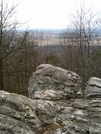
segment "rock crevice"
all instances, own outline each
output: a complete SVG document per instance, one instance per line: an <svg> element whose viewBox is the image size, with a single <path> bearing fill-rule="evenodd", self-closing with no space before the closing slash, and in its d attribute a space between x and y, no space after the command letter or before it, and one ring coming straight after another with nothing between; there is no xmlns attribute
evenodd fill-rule
<svg viewBox="0 0 101 134"><path fill-rule="evenodd" d="M20 95L12 93L9 93L1 90L0 93L0 134L101 134L101 80L100 78L92 77L89 79L85 85L85 98L82 94L80 86L81 82L81 80L80 76L73 72L57 67L47 64L43 64L39 66L38 66L36 71L34 72L29 81L28 92L29 90L29 97L27 97Z"/></svg>

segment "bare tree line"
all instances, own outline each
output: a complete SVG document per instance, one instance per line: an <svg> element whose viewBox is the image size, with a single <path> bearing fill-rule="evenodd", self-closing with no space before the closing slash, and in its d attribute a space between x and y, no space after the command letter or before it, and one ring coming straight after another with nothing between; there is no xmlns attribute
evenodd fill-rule
<svg viewBox="0 0 101 134"><path fill-rule="evenodd" d="M98 28L100 32L100 29L99 28L100 22L98 26L98 14L93 14L92 10L90 9L86 10L83 4L82 4L79 9L76 10L75 14L72 14L71 17L71 26L64 32L63 36L64 40L62 41L64 52L63 50L63 54L65 61L65 68L67 68L76 72L81 76L84 83L88 80L89 77L94 76L100 77L100 69L101 71L100 65L101 65L100 61L96 62L98 61L94 60L95 54L97 59L98 57L99 59L99 53L101 53L101 44L100 46L101 36L99 42L99 35L98 35L96 30L98 30ZM96 47L97 49L97 50L95 49ZM97 67L99 68L96 68Z"/></svg>
<svg viewBox="0 0 101 134"><path fill-rule="evenodd" d="M8 7L7 2L6 5L7 5L5 10L4 5L3 0L2 0L0 6L0 90L4 90L12 92L14 92L27 95L27 90L29 79L33 72L35 71L37 66L42 63L47 63L55 65L60 66L66 69L71 70L77 73L82 77L83 83L87 81L89 77L94 76L100 77L101 75L101 65L100 61L101 57L101 48L100 42L101 40L96 32L96 28L100 30L100 23L97 19L97 14L93 14L91 10L90 9L86 11L83 4L71 17L70 26L63 32L62 39L58 39L61 40L58 45L62 45L61 51L62 52L58 54L54 51L55 52L50 51L49 42L51 39L51 34L44 32L34 31L34 32L29 30L21 31L18 30L19 23L16 21L10 21L12 18L14 14L13 13L16 7L17 6ZM44 41L46 46L44 48Z"/></svg>

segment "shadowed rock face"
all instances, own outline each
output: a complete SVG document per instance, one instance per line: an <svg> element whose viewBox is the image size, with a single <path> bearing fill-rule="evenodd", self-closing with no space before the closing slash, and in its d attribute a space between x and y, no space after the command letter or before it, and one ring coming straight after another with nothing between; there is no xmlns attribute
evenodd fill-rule
<svg viewBox="0 0 101 134"><path fill-rule="evenodd" d="M80 77L76 74L73 72L62 69L51 65L45 65L47 64L43 65L40 65L37 70L30 79L29 87L29 93L32 93L32 99L26 97L21 95L10 93L4 91L0 91L0 134L101 134L101 95L100 97L101 91L101 79L99 78L94 77L90 78L86 84L85 91L85 97L78 98L77 95L80 85L79 86ZM47 76L49 80L54 77L54 79L51 80L52 84L52 90L48 89L48 91L45 84L44 88L45 79L47 84ZM65 86L70 87L68 92L65 92L64 88L60 87L63 83L68 82ZM74 86L73 89L70 85L74 84L74 83L78 84L75 86L76 90L74 92ZM57 87L54 83L55 78L60 82L58 82ZM69 97L64 97L64 96L67 93ZM71 72L71 75L67 75L68 73L66 72ZM70 94L75 96L74 98L69 96L71 95ZM48 80L49 84L48 88L51 84L50 83ZM72 76L74 73L76 77ZM53 85L55 85L55 88L53 88ZM54 101L54 95L56 99ZM41 91L40 93L41 89L42 87L42 93ZM37 95L39 97L34 97ZM51 128L49 130L49 127L53 127ZM34 92L30 92L31 90ZM48 100L44 100L47 99L48 97ZM47 70L46 72L44 71ZM56 73L59 72L58 74ZM64 77L64 82L63 80ZM36 86L36 91L35 89Z"/></svg>
<svg viewBox="0 0 101 134"><path fill-rule="evenodd" d="M62 99L67 98L67 99L71 98L75 98L78 93L76 92L80 92L80 84L81 80L80 76L79 76L75 73L71 71L66 70L59 67L56 67L49 64L40 64L42 65L38 66L36 72L35 71L29 81L29 88L28 86L29 96L31 98L35 98L40 99L38 98L45 99Z"/></svg>

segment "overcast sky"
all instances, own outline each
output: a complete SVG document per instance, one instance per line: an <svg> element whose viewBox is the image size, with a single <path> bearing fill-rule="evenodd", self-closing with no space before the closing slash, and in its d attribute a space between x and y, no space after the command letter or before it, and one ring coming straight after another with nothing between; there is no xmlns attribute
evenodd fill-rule
<svg viewBox="0 0 101 134"><path fill-rule="evenodd" d="M59 29L66 28L69 22L69 18L70 14L75 12L76 6L77 8L82 0L23 0L19 5L17 8L17 19L22 22L27 22L25 27L41 29ZM101 0L84 0L86 7L93 7L93 10L96 11L100 11L101 9ZM13 0L15 3L22 0ZM10 4L12 0L8 0L9 2Z"/></svg>

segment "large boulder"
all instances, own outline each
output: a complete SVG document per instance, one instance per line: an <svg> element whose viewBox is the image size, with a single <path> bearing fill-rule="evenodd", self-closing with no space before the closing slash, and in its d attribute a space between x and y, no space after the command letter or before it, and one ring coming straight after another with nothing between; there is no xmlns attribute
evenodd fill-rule
<svg viewBox="0 0 101 134"><path fill-rule="evenodd" d="M54 122L54 119L60 110L60 107L55 103L50 101L38 100L31 100L31 99L24 96L12 93L9 93L1 90L0 93L0 134L37 134L43 125L48 124L52 124L50 123Z"/></svg>
<svg viewBox="0 0 101 134"><path fill-rule="evenodd" d="M87 82L85 88L85 97L88 98L101 98L101 79L96 77L91 77Z"/></svg>
<svg viewBox="0 0 101 134"><path fill-rule="evenodd" d="M54 66L49 64L42 64L38 66L36 72L34 72L29 81L29 88L28 86L29 97L33 99L61 99L68 98L66 99L74 98L78 96L81 97L80 86L81 80L80 76L75 73L71 71L66 70L59 67Z"/></svg>
<svg viewBox="0 0 101 134"><path fill-rule="evenodd" d="M6 92L1 90L0 93L0 134L13 134L11 133L16 134L36 134L38 131L41 125L41 122L36 115L36 102L28 98L21 95L10 93Z"/></svg>

